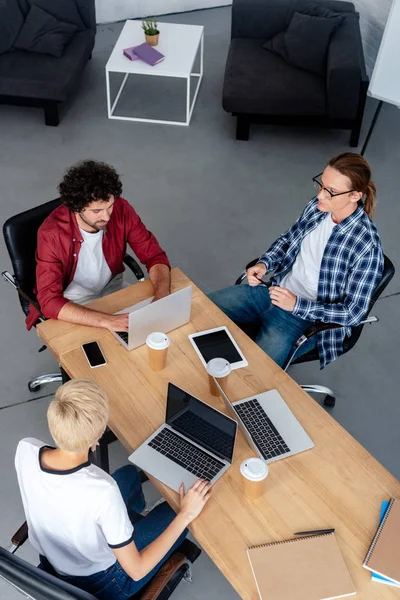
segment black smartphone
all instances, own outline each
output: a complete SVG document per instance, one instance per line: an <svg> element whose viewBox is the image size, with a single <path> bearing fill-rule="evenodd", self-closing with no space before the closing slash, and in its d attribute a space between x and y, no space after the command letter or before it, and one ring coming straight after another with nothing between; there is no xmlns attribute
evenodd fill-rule
<svg viewBox="0 0 400 600"><path fill-rule="evenodd" d="M93 368L101 366L107 363L98 343L96 342L91 342L82 345L82 349L88 361L89 365Z"/></svg>

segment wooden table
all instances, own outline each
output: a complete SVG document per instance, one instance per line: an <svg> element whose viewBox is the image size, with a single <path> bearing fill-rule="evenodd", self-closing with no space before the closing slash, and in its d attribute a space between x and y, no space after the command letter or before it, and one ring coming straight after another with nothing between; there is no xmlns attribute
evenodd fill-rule
<svg viewBox="0 0 400 600"><path fill-rule="evenodd" d="M50 320L38 325L37 332L70 376L92 378L109 393L110 405L110 427L130 454L164 421L167 385L169 380L219 409L224 410L223 401L210 395L206 373L188 339L190 333L222 325L227 325L247 358L249 367L233 371L229 384L229 394L233 401L274 388L278 390L313 440L315 447L311 450L271 464L264 497L250 502L245 499L242 492L239 467L242 460L254 454L239 431L232 468L214 485L212 498L190 528L195 537L244 600L258 600L258 595L246 554L247 546L291 538L295 531L309 530L334 527L342 551L354 582L359 600L400 599L400 590L370 581L370 573L361 566L376 529L382 500L400 496L400 483L379 463L314 400L306 393L253 342L237 327L178 269L172 269L172 290L176 291L188 285L193 285L193 300L191 322L169 334L171 339L167 367L159 373L151 371L148 365L146 345L129 352L106 330L86 327ZM114 312L152 295L151 283L146 281L91 303L91 307ZM91 370L81 350L80 344L98 339L107 360L107 366ZM177 509L177 494L158 482L152 480L173 508Z"/></svg>

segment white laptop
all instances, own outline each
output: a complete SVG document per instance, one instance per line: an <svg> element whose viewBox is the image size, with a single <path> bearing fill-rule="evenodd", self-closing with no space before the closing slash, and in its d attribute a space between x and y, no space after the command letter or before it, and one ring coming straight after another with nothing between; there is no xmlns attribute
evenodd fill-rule
<svg viewBox="0 0 400 600"><path fill-rule="evenodd" d="M273 390L255 395L232 403L224 391L215 379L228 411L238 423L240 429L259 457L267 463L291 456L314 447L314 444L277 390Z"/></svg>
<svg viewBox="0 0 400 600"><path fill-rule="evenodd" d="M166 422L145 441L129 458L131 462L175 491L179 491L182 482L186 492L198 478L206 479L213 484L222 476L232 463L238 423L234 420L169 382L168 387L166 414Z"/></svg>
<svg viewBox="0 0 400 600"><path fill-rule="evenodd" d="M122 345L130 351L144 344L148 335L155 331L159 331L167 333L189 322L191 313L192 290L192 286L188 286L161 299L154 302L152 297L124 309L114 314L122 314L129 313L129 332L111 332Z"/></svg>

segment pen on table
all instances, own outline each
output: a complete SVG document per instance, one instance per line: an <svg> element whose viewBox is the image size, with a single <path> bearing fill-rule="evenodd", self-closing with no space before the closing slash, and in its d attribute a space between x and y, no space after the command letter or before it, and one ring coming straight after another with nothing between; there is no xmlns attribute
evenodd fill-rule
<svg viewBox="0 0 400 600"><path fill-rule="evenodd" d="M325 534L332 533L336 530L332 528L331 529L319 530L309 531L295 532L294 535L308 535Z"/></svg>

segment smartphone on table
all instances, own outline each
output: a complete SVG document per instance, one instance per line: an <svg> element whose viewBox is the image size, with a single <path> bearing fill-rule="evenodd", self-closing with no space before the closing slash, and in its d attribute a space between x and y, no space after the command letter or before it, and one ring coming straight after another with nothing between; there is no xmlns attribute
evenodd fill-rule
<svg viewBox="0 0 400 600"><path fill-rule="evenodd" d="M91 368L99 367L106 364L106 360L104 356L98 343L96 341L88 343L82 345L82 349L86 357Z"/></svg>

